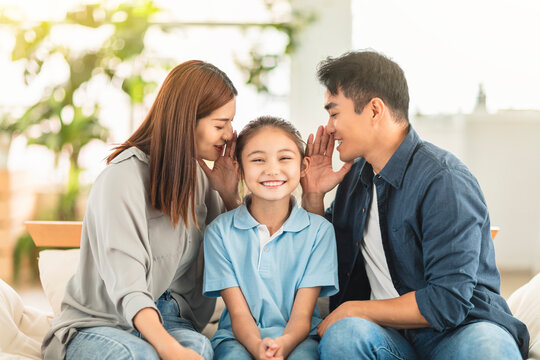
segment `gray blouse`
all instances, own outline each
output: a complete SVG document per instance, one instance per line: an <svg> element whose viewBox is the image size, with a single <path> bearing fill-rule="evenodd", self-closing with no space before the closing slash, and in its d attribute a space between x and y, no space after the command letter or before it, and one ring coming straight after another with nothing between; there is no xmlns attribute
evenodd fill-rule
<svg viewBox="0 0 540 360"><path fill-rule="evenodd" d="M132 320L136 313L146 307L156 308L155 302L168 288L180 307L180 316L191 321L199 332L210 319L216 301L202 296L203 257L202 244L204 228L217 216L226 210L218 193L211 189L206 176L198 164L195 211L200 230L195 226L191 214L187 228L181 218L177 226L173 227L168 216L152 208L149 197L148 156L137 148L131 147L120 154L108 165L95 181L90 194L82 227L80 261L77 271L67 284L60 314L53 319L52 326L43 341L42 352L44 359L64 359L67 343L76 335L77 329L96 326L109 326L129 331L134 329Z"/></svg>

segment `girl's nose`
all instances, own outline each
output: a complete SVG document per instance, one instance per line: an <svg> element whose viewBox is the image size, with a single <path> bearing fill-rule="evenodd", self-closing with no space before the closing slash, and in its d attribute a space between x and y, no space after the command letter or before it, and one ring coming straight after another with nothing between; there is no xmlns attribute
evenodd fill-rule
<svg viewBox="0 0 540 360"><path fill-rule="evenodd" d="M272 163L273 164L268 164L268 165L265 170L266 174L271 176L279 174L279 170L277 166L276 165Z"/></svg>

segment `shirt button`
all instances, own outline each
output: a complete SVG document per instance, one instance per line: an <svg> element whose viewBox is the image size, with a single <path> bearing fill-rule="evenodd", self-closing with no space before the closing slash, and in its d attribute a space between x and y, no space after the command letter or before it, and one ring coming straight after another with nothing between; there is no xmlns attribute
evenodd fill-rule
<svg viewBox="0 0 540 360"><path fill-rule="evenodd" d="M359 246L359 242L357 240L355 243L356 248L357 247Z"/></svg>
<svg viewBox="0 0 540 360"><path fill-rule="evenodd" d="M264 251L267 252L271 251L270 250L267 246Z"/></svg>
<svg viewBox="0 0 540 360"><path fill-rule="evenodd" d="M362 212L365 213L365 208L364 209L363 207Z"/></svg>

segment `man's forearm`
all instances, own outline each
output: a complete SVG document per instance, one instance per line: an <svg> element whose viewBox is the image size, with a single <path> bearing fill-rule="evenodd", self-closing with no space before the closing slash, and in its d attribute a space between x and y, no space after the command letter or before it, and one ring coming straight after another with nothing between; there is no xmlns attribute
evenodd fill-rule
<svg viewBox="0 0 540 360"><path fill-rule="evenodd" d="M306 193L302 195L302 207L307 211L324 217L324 194L316 193Z"/></svg>
<svg viewBox="0 0 540 360"><path fill-rule="evenodd" d="M349 308L350 316L361 317L383 326L401 329L406 329L427 327L431 326L420 312L416 300L414 291L403 295L397 298L384 300L356 301L352 301Z"/></svg>

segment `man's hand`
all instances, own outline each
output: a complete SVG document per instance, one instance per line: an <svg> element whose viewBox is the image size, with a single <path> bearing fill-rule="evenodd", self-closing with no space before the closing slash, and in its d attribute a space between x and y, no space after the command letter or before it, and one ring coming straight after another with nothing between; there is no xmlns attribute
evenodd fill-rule
<svg viewBox="0 0 540 360"><path fill-rule="evenodd" d="M331 325L340 320L345 318L354 316L358 317L358 312L353 310L358 310L359 305L360 301L348 301L343 303L339 306L326 317L318 326L317 332L320 337L322 337L326 331ZM368 320L371 320L366 317L360 316Z"/></svg>
<svg viewBox="0 0 540 360"><path fill-rule="evenodd" d="M342 181L344 176L350 169L353 162L346 162L339 171L335 172L332 167L332 156L334 149L334 136L328 134L323 126L320 126L317 131L315 140L313 140L313 134L309 134L306 150L306 156L309 156L311 160L310 167L305 175L301 180L302 189L304 193L317 194L324 194L331 190Z"/></svg>
<svg viewBox="0 0 540 360"><path fill-rule="evenodd" d="M381 326L399 329L411 329L429 327L432 325L421 314L416 301L415 290L392 299L378 300L348 301L340 305L321 322L318 327L318 334L322 337L326 331L331 325L340 320L347 317L356 317L365 319L375 323Z"/></svg>

